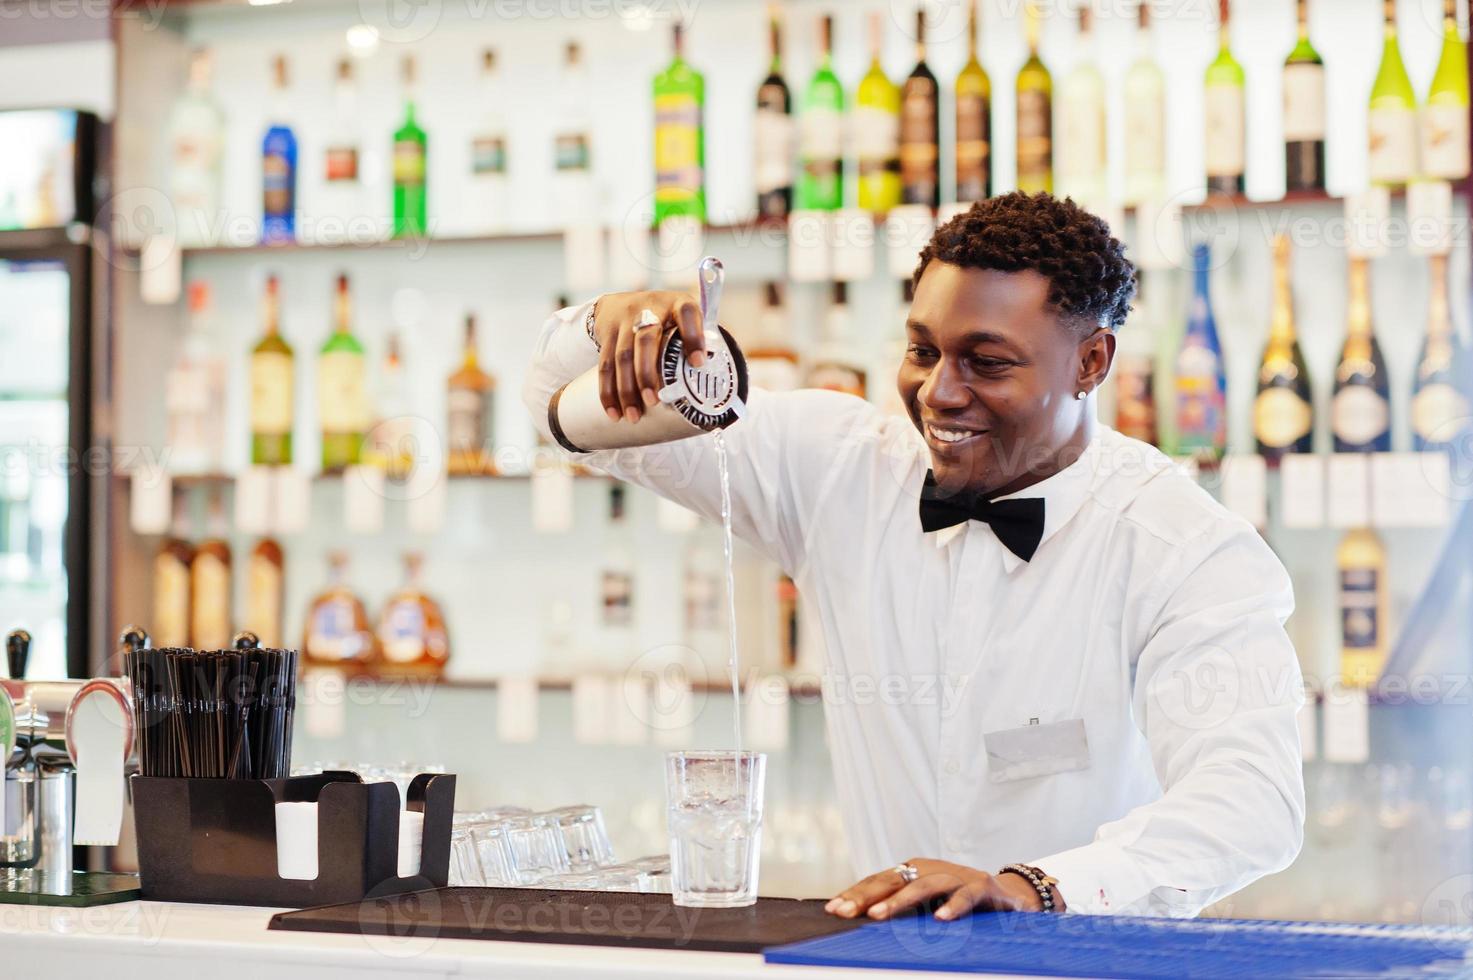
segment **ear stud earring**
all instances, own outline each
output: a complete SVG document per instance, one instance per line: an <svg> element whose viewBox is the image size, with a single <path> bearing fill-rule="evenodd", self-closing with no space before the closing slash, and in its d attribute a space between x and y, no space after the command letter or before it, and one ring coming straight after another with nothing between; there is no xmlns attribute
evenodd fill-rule
<svg viewBox="0 0 1473 980"><path fill-rule="evenodd" d="M1080 390L1076 391L1075 398L1077 400L1083 400L1088 392Z"/></svg>

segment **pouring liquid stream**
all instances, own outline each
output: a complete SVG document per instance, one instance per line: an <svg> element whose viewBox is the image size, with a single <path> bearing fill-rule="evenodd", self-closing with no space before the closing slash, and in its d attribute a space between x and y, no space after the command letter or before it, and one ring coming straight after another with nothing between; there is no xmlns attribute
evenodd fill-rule
<svg viewBox="0 0 1473 980"><path fill-rule="evenodd" d="M741 713L742 709L738 664L738 647L733 563L733 551L732 512L727 451L723 431L718 428L713 432L721 494L721 513L723 529L723 545L725 565L729 653L728 662L733 700L733 725L734 749L739 753L742 748Z"/></svg>

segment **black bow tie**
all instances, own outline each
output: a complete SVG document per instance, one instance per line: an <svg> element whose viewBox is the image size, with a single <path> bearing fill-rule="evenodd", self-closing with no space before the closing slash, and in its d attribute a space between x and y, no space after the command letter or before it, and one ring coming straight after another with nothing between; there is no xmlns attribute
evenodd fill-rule
<svg viewBox="0 0 1473 980"><path fill-rule="evenodd" d="M924 532L937 531L972 519L987 523L1002 544L1023 561L1030 561L1041 541L1043 533L1045 506L1043 498L1008 499L996 501L978 501L970 503L940 496L933 472L928 470L922 490L919 511Z"/></svg>

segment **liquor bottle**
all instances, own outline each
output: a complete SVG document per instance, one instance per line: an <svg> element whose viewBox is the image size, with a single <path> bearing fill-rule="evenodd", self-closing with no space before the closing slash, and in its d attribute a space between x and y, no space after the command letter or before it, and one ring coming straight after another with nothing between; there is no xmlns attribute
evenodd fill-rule
<svg viewBox="0 0 1473 980"><path fill-rule="evenodd" d="M821 62L806 90L799 122L800 164L797 192L797 208L816 210L836 210L843 206L842 116L844 105L843 88L832 68L832 15L825 15L820 19Z"/></svg>
<svg viewBox="0 0 1473 980"><path fill-rule="evenodd" d="M411 474L417 452L398 333L390 333L387 339L385 354L377 379L373 416L375 422L364 444L364 462L379 468L391 479L405 479Z"/></svg>
<svg viewBox="0 0 1473 980"><path fill-rule="evenodd" d="M345 223L365 213L367 209L362 190L360 167L361 117L352 59L342 58L337 63L333 91L333 111L326 140L322 143L321 182L317 189L317 198L310 203L309 210L320 228L323 217L330 217Z"/></svg>
<svg viewBox="0 0 1473 980"><path fill-rule="evenodd" d="M264 336L253 349L250 364L250 408L252 441L251 460L254 465L284 466L292 463L292 438L294 419L294 357L292 348L279 333L279 282L274 274L267 279L263 305Z"/></svg>
<svg viewBox="0 0 1473 980"><path fill-rule="evenodd" d="M902 199L906 204L922 204L936 209L940 202L939 157L939 94L936 79L925 61L925 7L919 6L916 13L916 65L901 87L900 156Z"/></svg>
<svg viewBox="0 0 1473 980"><path fill-rule="evenodd" d="M1290 244L1287 236L1279 235L1274 240L1274 297L1269 338L1260 363L1254 414L1254 431L1258 452L1275 466L1286 452L1308 453L1312 451L1313 429L1312 393L1306 366L1296 335L1290 269Z"/></svg>
<svg viewBox="0 0 1473 980"><path fill-rule="evenodd" d="M231 610L233 592L231 582L232 555L226 536L226 522L222 495L217 491L210 495L208 538L200 543L190 563L190 634L193 645L200 650L223 650L230 646L233 633Z"/></svg>
<svg viewBox="0 0 1473 980"><path fill-rule="evenodd" d="M1467 49L1457 26L1457 0L1444 0L1444 40L1439 60L1420 118L1421 166L1424 176L1447 180L1460 180L1470 173L1469 117L1470 104Z"/></svg>
<svg viewBox="0 0 1473 980"><path fill-rule="evenodd" d="M1219 460L1226 446L1226 386L1222 354L1209 297L1210 253L1207 244L1199 244L1194 248L1195 282L1188 322L1176 359L1175 370L1175 401L1176 455L1194 456L1201 462L1211 464Z"/></svg>
<svg viewBox="0 0 1473 980"><path fill-rule="evenodd" d="M1382 58L1371 92L1368 116L1368 173L1372 183L1394 186L1404 184L1415 175L1417 148L1416 98L1402 60L1397 37L1395 0L1384 0L1384 42Z"/></svg>
<svg viewBox="0 0 1473 980"><path fill-rule="evenodd" d="M704 224L706 218L706 196L704 182L704 132L703 127L704 77L683 59L684 26L678 22L673 26L674 57L671 63L654 78L655 134L654 158L656 171L655 221L658 226L671 216L685 216Z"/></svg>
<svg viewBox="0 0 1473 980"><path fill-rule="evenodd" d="M1058 154L1058 193L1087 205L1103 203L1106 193L1106 169L1104 80L1093 60L1092 10L1087 0L1078 7L1078 37L1079 59L1063 81L1060 94L1060 125L1061 143Z"/></svg>
<svg viewBox="0 0 1473 980"><path fill-rule="evenodd" d="M891 318L894 325L886 340L877 346L875 364L869 376L878 379L889 379L894 377L898 367L904 360L909 344L905 326L914 297L914 282L908 277L901 282L900 301ZM870 386L870 400L882 413L908 420L908 409L895 384L886 382Z"/></svg>
<svg viewBox="0 0 1473 980"><path fill-rule="evenodd" d="M785 218L792 207L793 163L793 130L791 94L782 74L781 53L781 26L777 5L769 7L770 69L757 91L754 127L754 179L757 201L757 213L760 218Z"/></svg>
<svg viewBox="0 0 1473 980"><path fill-rule="evenodd" d="M1219 52L1206 71L1204 115L1206 140L1205 151L1208 194L1242 194L1245 189L1246 133L1244 70L1232 53L1229 8L1229 0L1219 0Z"/></svg>
<svg viewBox="0 0 1473 980"><path fill-rule="evenodd" d="M1052 76L1039 56L1040 16L1036 0L1024 0L1029 56L1017 75L1016 91L1017 138L1016 142L1017 188L1028 193L1053 191Z"/></svg>
<svg viewBox="0 0 1473 980"><path fill-rule="evenodd" d="M417 122L414 93L415 85L415 69L413 57L407 56L402 61L402 78L405 94L405 121L393 135L393 227L395 237L427 235L427 188L428 154L427 135Z"/></svg>
<svg viewBox="0 0 1473 980"><path fill-rule="evenodd" d="M1418 451L1449 450L1465 427L1470 408L1466 387L1467 380L1465 354L1450 321L1447 291L1447 256L1434 254L1430 259L1430 289L1428 323L1415 378L1411 408L1414 448Z"/></svg>
<svg viewBox="0 0 1473 980"><path fill-rule="evenodd" d="M494 437L494 407L496 380L479 366L475 320L474 315L466 314L462 365L448 380L447 400L449 448L448 471L453 475L482 475L494 472L491 441Z"/></svg>
<svg viewBox="0 0 1473 980"><path fill-rule="evenodd" d="M1339 575L1339 602L1342 634L1340 659L1341 683L1349 688L1367 688L1375 684L1384 666L1388 650L1386 558L1384 547L1378 535L1368 527L1349 530L1338 547L1336 556Z"/></svg>
<svg viewBox="0 0 1473 980"><path fill-rule="evenodd" d="M1337 367L1332 408L1332 426L1335 452L1384 452L1390 450L1390 412L1387 374L1379 345L1374 335L1369 295L1367 259L1357 257L1350 260L1349 276L1350 286L1347 335Z"/></svg>
<svg viewBox="0 0 1473 980"><path fill-rule="evenodd" d="M753 336L743 344L750 384L771 391L785 391L800 387L799 368L799 357L791 342L787 315L783 303L780 282L770 281L765 284L765 304Z"/></svg>
<svg viewBox="0 0 1473 980"><path fill-rule="evenodd" d="M866 367L854 355L853 331L847 301L847 283L835 281L832 285L833 302L826 315L821 343L815 353L807 374L806 387L843 392L862 398L866 398Z"/></svg>
<svg viewBox="0 0 1473 980"><path fill-rule="evenodd" d="M213 223L218 217L221 192L221 163L224 141L225 115L211 93L211 60L208 50L198 49L191 54L186 88L173 108L169 123L170 170L169 175L171 200L176 214L177 239L181 247L201 246L210 242Z"/></svg>
<svg viewBox="0 0 1473 980"><path fill-rule="evenodd" d="M982 66L978 54L979 15L977 0L971 0L969 7L968 34L968 57L955 82L955 106L956 110L954 159L956 182L956 200L960 203L978 202L992 195L991 129L991 88L990 77Z"/></svg>
<svg viewBox="0 0 1473 980"><path fill-rule="evenodd" d="M880 216L901 202L900 136L901 132L901 91L885 74L881 58L884 32L883 14L875 10L870 17L870 64L857 89L852 123L857 170L857 201L861 208Z"/></svg>
<svg viewBox="0 0 1473 980"><path fill-rule="evenodd" d="M557 133L554 140L555 168L560 176L585 177L591 173L591 155L590 126L587 111L589 94L586 76L579 45L574 42L566 43L560 91Z"/></svg>
<svg viewBox="0 0 1473 980"><path fill-rule="evenodd" d="M208 281L194 280L187 287L189 323L178 357L166 378L165 395L168 420L169 468L175 474L193 474L219 472L223 469L224 417L221 406L225 404L225 365L216 348L213 325L211 290Z"/></svg>
<svg viewBox="0 0 1473 980"><path fill-rule="evenodd" d="M1137 56L1125 75L1124 107L1126 132L1125 149L1125 202L1132 205L1162 198L1165 193L1166 171L1166 144L1165 77L1153 53L1150 0L1138 0Z"/></svg>
<svg viewBox="0 0 1473 980"><path fill-rule="evenodd" d="M1151 302L1145 287L1147 277L1143 270L1138 270L1135 313L1122 329L1114 366L1116 393L1115 430L1124 435L1154 445L1158 444L1157 414L1155 399L1155 360L1157 325L1156 312L1160 305Z"/></svg>
<svg viewBox="0 0 1473 980"><path fill-rule="evenodd" d="M508 203L508 163L507 128L502 107L505 97L500 82L495 51L488 48L481 52L478 86L481 115L469 142L468 181L462 191L463 197L457 208L467 213L466 224L473 229L484 233L505 226Z"/></svg>
<svg viewBox="0 0 1473 980"><path fill-rule="evenodd" d="M346 583L348 560L346 552L334 551L328 555L329 579L327 588L315 597L309 607L302 646L303 656L307 664L348 669L361 669L372 665L375 659L375 641L364 604Z"/></svg>
<svg viewBox="0 0 1473 980"><path fill-rule="evenodd" d="M245 612L242 628L255 632L264 648L278 648L283 644L284 554L281 545L270 537L261 539L254 547L247 560Z"/></svg>
<svg viewBox="0 0 1473 980"><path fill-rule="evenodd" d="M151 625L154 645L161 648L189 646L190 640L189 630L191 615L191 570L195 552L188 540L187 519L187 502L182 493L174 491L171 534L164 540L155 556L153 580L153 617Z"/></svg>
<svg viewBox="0 0 1473 980"><path fill-rule="evenodd" d="M277 55L273 63L272 103L269 116L270 122L262 141L262 174L263 208L262 241L268 244L291 242L296 236L296 204L298 149L297 139L290 123L287 65L285 57Z"/></svg>
<svg viewBox="0 0 1473 980"><path fill-rule="evenodd" d="M396 673L411 673L435 676L443 674L449 655L449 646L445 618L438 603L426 594L420 583L424 556L412 551L404 556L405 582L384 604L377 627L377 634L383 670Z"/></svg>
<svg viewBox="0 0 1473 980"><path fill-rule="evenodd" d="M338 274L334 297L334 330L321 349L318 365L318 407L322 438L322 465L324 473L335 473L360 462L363 440L370 423L366 383L366 365L364 348L352 332L351 302L346 274Z"/></svg>
<svg viewBox="0 0 1473 980"><path fill-rule="evenodd" d="M1286 59L1283 75L1283 109L1287 191L1325 191L1326 97L1324 63L1309 37L1308 0L1297 0L1298 31L1296 44Z"/></svg>
<svg viewBox="0 0 1473 980"><path fill-rule="evenodd" d="M601 634L606 666L622 666L627 664L635 649L634 622L634 576L633 551L630 540L631 534L626 513L626 488L622 483L614 482L609 487L609 507L603 554L604 562L600 576Z"/></svg>

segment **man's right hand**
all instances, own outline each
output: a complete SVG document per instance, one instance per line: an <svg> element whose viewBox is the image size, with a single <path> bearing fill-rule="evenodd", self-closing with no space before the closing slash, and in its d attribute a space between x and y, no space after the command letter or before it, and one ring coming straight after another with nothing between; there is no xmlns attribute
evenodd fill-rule
<svg viewBox="0 0 1473 980"><path fill-rule="evenodd" d="M670 329L679 329L690 365L700 368L705 359L704 332L699 304L690 294L670 291L643 291L605 294L598 302L594 331L600 347L599 372L600 400L611 420L623 418L636 423L648 408L656 404L658 392L662 386L659 359L662 339ZM660 319L661 326L635 329L645 309Z"/></svg>

